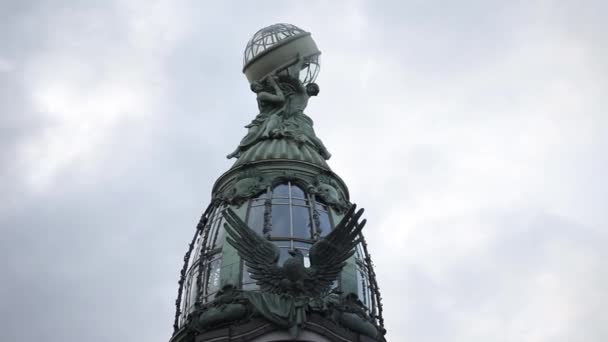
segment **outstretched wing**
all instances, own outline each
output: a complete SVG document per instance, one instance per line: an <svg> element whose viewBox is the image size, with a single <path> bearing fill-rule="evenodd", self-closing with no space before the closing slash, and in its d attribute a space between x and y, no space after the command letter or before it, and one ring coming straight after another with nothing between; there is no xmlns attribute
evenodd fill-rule
<svg viewBox="0 0 608 342"><path fill-rule="evenodd" d="M241 258L244 260L252 279L254 279L263 291L278 292L280 281L283 277L283 270L277 264L280 252L278 247L258 234L247 226L232 209L228 208L222 213L226 221L224 228L228 234L226 239L238 252Z"/></svg>
<svg viewBox="0 0 608 342"><path fill-rule="evenodd" d="M309 251L310 265L311 263L310 271L311 281L309 282L310 290L316 293L323 293L328 291L333 281L335 281L345 264L347 259L353 255L355 246L360 242L359 235L367 220L364 220L360 223L357 222L362 215L364 210L360 209L355 214L356 205L352 205L338 224L328 235L314 244Z"/></svg>

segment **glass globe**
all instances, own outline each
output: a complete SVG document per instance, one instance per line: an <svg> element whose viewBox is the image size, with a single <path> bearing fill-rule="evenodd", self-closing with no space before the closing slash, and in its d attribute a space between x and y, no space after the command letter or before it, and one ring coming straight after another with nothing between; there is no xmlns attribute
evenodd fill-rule
<svg viewBox="0 0 608 342"><path fill-rule="evenodd" d="M306 59L301 70L299 75L300 79L304 85L306 85L315 81L318 75L320 70L319 55L315 55Z"/></svg>
<svg viewBox="0 0 608 342"><path fill-rule="evenodd" d="M278 23L261 29L254 34L247 44L244 52L243 63L243 70L261 68L261 71L254 71L255 75L252 79L248 74L250 81L257 80L271 72L279 74L286 73L286 68L295 63L297 56L303 56L302 68L299 74L300 81L305 85L314 82L320 70L319 58L320 52L311 38L309 33L298 27L290 24ZM258 64L257 68L254 64Z"/></svg>
<svg viewBox="0 0 608 342"><path fill-rule="evenodd" d="M291 24L279 23L263 28L256 32L252 38L248 42L244 52L243 66L245 67L248 63L265 51L286 39L305 34L307 32Z"/></svg>

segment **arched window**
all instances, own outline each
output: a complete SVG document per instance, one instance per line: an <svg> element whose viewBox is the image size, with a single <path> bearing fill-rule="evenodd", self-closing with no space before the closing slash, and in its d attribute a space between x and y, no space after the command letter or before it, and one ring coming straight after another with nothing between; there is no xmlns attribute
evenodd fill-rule
<svg viewBox="0 0 608 342"><path fill-rule="evenodd" d="M308 262L308 250L317 239L328 234L333 227L328 206L316 199L314 195L308 194L300 187L290 182L277 185L273 188L268 188L266 192L250 201L247 217L248 226L261 235L266 236L280 248L281 252L279 266L289 257L288 252L291 248L302 250L305 257L305 266L309 266ZM256 289L257 286L244 267L242 278L242 288L248 290Z"/></svg>

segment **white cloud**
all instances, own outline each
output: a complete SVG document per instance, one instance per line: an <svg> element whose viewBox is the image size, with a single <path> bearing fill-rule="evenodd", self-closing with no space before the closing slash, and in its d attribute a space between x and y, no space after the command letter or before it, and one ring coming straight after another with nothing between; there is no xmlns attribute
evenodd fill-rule
<svg viewBox="0 0 608 342"><path fill-rule="evenodd" d="M143 126L149 124L164 96L167 77L164 64L166 56L187 30L187 15L172 2L158 2L151 6L137 6L133 3L127 2L108 9L71 8L58 11L55 16L43 19L43 24L48 30L45 37L47 44L41 51L24 62L25 82L30 92L32 105L41 115L41 120L48 122L43 132L26 143L22 148L23 162L26 166L28 183L35 188L43 188L51 182L58 172L78 161L83 164L94 163L97 155L104 152L103 147L111 137L113 129L121 122L138 119Z"/></svg>
<svg viewBox="0 0 608 342"><path fill-rule="evenodd" d="M5 59L0 56L0 72L8 72L14 70L14 64L9 61L10 60Z"/></svg>

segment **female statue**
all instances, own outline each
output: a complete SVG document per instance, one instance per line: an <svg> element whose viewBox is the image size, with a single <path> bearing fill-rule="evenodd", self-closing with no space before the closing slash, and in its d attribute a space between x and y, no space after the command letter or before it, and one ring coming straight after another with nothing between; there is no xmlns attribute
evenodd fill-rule
<svg viewBox="0 0 608 342"><path fill-rule="evenodd" d="M248 133L242 140L234 152L230 153L227 157L229 159L236 157L238 158L243 151L260 140L265 138L269 138L272 132L276 129L280 122L279 113L284 109L285 99L282 89L277 85L277 75L270 75L259 81L254 81L251 85L251 90L257 94L257 100L259 113L253 121L245 127L249 129ZM274 91L274 93L268 92L268 84Z"/></svg>
<svg viewBox="0 0 608 342"><path fill-rule="evenodd" d="M301 144L305 143L310 145L317 150L324 159L329 159L331 155L320 139L316 135L313 128L313 121L304 112L305 109L311 96L317 96L319 92L319 86L315 83L309 83L305 87L299 78L299 73L303 66L303 60L300 56L296 63L288 69L289 76L285 78L281 77L282 85L286 83L292 91L287 97L287 101L283 114L283 119L281 132L283 136L291 137Z"/></svg>
<svg viewBox="0 0 608 342"><path fill-rule="evenodd" d="M303 59L299 56L297 62L288 68L281 71L277 74L272 74L259 81L252 82L251 88L257 95L259 113L251 123L245 127L249 129L248 133L242 140L236 150L226 157L230 158L239 157L241 153L262 139L274 139L283 138L292 139L301 144L307 144L316 149L324 159L328 159L332 156L321 141L316 135L313 128L313 121L303 112L307 105L310 97L318 95L319 89L317 84L311 83L304 86L298 77L303 65Z"/></svg>

